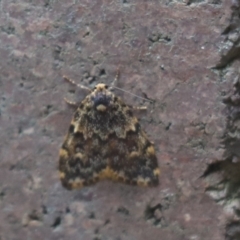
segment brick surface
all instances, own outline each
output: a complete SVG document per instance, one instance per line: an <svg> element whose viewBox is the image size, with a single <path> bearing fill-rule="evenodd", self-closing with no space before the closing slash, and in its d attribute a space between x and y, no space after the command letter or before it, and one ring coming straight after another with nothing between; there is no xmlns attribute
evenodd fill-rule
<svg viewBox="0 0 240 240"><path fill-rule="evenodd" d="M220 175L208 174L207 182L202 176L210 163L222 161L224 150L221 146L222 136L226 129L226 106L222 101L221 93L226 89L231 89L230 81L222 81L218 70L211 69L217 65L224 67L230 58L226 58L229 48L224 52L222 33L231 21L232 12L231 3L216 1L111 1L91 0L71 1L41 1L11 0L0 2L1 9L0 22L0 91L1 95L0 112L0 240L38 239L125 240L145 239L190 240L225 240L226 212L205 189L213 184ZM98 82L111 83L119 67L120 71L118 87L138 95L152 99L155 103L150 103L120 92L116 91L128 104L149 106L147 113L139 116L141 124L155 144L161 172L159 187L146 189L109 182L101 182L91 187L75 191L66 191L61 185L57 174L58 152L68 127L73 111L63 102L63 97L80 100L84 97L84 92L76 89L65 82L61 76L66 75L87 86L92 87Z"/></svg>

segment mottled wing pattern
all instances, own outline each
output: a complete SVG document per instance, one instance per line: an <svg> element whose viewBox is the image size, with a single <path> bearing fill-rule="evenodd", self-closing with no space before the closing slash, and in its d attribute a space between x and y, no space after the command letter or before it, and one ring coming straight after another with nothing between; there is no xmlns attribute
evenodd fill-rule
<svg viewBox="0 0 240 240"><path fill-rule="evenodd" d="M108 166L111 171L111 175L110 178L119 181L129 184L144 186L155 186L158 184L159 170L156 157L154 148L152 144L146 137L145 133L140 129L140 125L136 122L136 130L127 132L125 139L120 139L115 136L110 136L109 140L108 153L109 154L108 161Z"/></svg>
<svg viewBox="0 0 240 240"><path fill-rule="evenodd" d="M71 122L68 133L60 150L60 155L59 166L60 176L63 186L68 189L75 189L90 185L102 179L109 179L135 185L148 186L155 186L158 184L159 170L154 148L153 144L149 140L139 124L137 119L133 116L131 109L119 98L115 96L112 92L107 90L106 84L98 84L95 88L81 103L78 107Z"/></svg>

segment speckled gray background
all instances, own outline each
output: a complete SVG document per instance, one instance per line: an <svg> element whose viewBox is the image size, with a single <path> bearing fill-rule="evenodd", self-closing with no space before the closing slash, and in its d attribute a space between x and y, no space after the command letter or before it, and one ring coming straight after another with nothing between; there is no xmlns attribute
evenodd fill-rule
<svg viewBox="0 0 240 240"><path fill-rule="evenodd" d="M230 182L228 176L224 175L226 160L231 169L238 168L238 152L233 156L228 148L231 144L222 141L228 130L231 107L221 101L226 94L235 95L233 84L238 75L239 37L239 1L160 1L126 0L122 1L80 0L71 1L39 0L1 0L0 5L0 151L0 240L34 240L38 239L77 240L153 240L157 239L176 240L205 240L238 239L240 231L239 216L235 210L239 208L238 194L227 195L229 184L235 183L234 191L238 193L238 180ZM57 166L58 162L58 152L70 122L72 111L63 101L63 97L80 100L84 97L84 92L75 89L63 80L62 76L66 75L87 86L91 87L100 82L109 83L113 80L118 68L120 69L119 87L138 95L152 99L154 104L117 91L129 104L149 106L147 113L139 116L141 124L155 144L161 172L159 187L146 189L109 182L101 182L91 187L73 191L63 189L58 178ZM219 162L224 165L215 167ZM219 182L224 183L219 188Z"/></svg>

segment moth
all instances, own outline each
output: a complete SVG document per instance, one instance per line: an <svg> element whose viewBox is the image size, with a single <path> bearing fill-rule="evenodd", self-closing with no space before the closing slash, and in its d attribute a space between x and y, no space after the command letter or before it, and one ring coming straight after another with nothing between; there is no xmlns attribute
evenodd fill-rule
<svg viewBox="0 0 240 240"><path fill-rule="evenodd" d="M137 119L133 113L133 107L126 105L120 97L116 96L106 84L99 83L91 90L81 85L77 85L74 81L64 76L65 79L79 87L86 89L90 92L80 103L76 103L65 100L70 104L75 106L76 110L71 121L67 134L60 150L59 167L59 171L60 177L63 187L69 190L76 189L91 185L103 179L107 179L133 185L146 186L154 186L158 185L160 172L154 146L142 129Z"/></svg>

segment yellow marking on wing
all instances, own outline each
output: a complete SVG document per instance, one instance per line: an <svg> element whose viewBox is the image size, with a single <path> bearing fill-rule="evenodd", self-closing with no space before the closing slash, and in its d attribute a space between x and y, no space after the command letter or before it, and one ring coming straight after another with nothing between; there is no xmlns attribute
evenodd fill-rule
<svg viewBox="0 0 240 240"><path fill-rule="evenodd" d="M140 153L139 155L139 152L135 151L133 151L129 154L129 158L135 158L139 157Z"/></svg>
<svg viewBox="0 0 240 240"><path fill-rule="evenodd" d="M59 177L60 179L64 179L66 175L64 172L60 172L59 170Z"/></svg>
<svg viewBox="0 0 240 240"><path fill-rule="evenodd" d="M147 152L148 156L151 155L155 155L155 150L153 146L149 146L147 149Z"/></svg>
<svg viewBox="0 0 240 240"><path fill-rule="evenodd" d="M68 152L64 149L61 148L59 152L59 154L60 158L67 159L69 156Z"/></svg>
<svg viewBox="0 0 240 240"><path fill-rule="evenodd" d="M155 176L159 176L160 174L160 170L161 169L157 168L156 169L155 168L153 172Z"/></svg>
<svg viewBox="0 0 240 240"><path fill-rule="evenodd" d="M114 181L118 180L118 173L117 173L114 171L108 166L106 168L102 170L99 174L99 178L102 179L107 179L116 180Z"/></svg>
<svg viewBox="0 0 240 240"><path fill-rule="evenodd" d="M72 189L76 189L80 188L84 186L84 180L82 180L78 177L73 180L71 179L70 181L69 179L69 184L70 184Z"/></svg>
<svg viewBox="0 0 240 240"><path fill-rule="evenodd" d="M141 177L138 177L137 180L137 185L145 187L149 185L150 179L148 178L145 179Z"/></svg>

